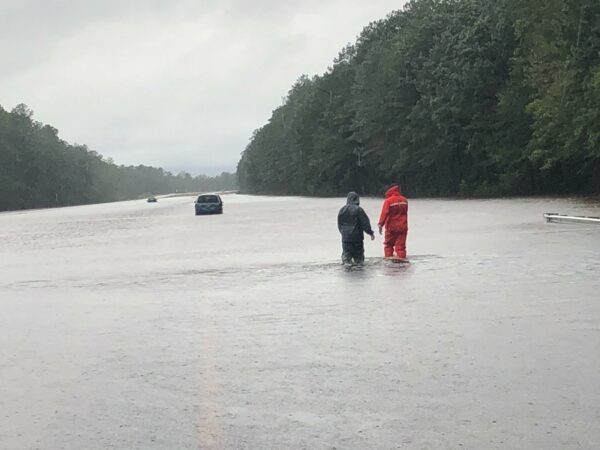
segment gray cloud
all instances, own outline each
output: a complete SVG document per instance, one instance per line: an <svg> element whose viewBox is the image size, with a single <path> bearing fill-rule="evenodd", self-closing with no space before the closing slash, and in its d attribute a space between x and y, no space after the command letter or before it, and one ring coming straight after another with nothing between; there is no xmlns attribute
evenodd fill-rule
<svg viewBox="0 0 600 450"><path fill-rule="evenodd" d="M83 143L119 163L159 165L174 171L186 169L195 173L233 170L253 130L264 124L294 81L302 74L322 73L345 44L352 41L365 25L402 6L402 1L380 0L343 0L290 2L267 0L192 1L188 0L69 1L63 0L0 0L0 103L6 110L23 101L35 111L36 119L57 127L62 138L72 142Z"/></svg>

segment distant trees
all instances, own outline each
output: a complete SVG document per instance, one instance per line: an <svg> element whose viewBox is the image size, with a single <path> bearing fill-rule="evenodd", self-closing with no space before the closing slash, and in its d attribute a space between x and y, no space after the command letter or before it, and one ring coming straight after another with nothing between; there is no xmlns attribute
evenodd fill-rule
<svg viewBox="0 0 600 450"><path fill-rule="evenodd" d="M255 131L238 165L239 186L246 192L288 194L338 194L353 189L372 194L391 182L401 182L410 195L483 195L557 193L600 191L600 2L593 0L412 0L401 10L365 27L355 44L343 49L330 69L321 76L299 78L280 107L274 110L269 122Z"/></svg>
<svg viewBox="0 0 600 450"><path fill-rule="evenodd" d="M161 194L175 192L226 190L235 189L237 184L235 175L226 172L217 177L193 176L184 172L174 175L159 168L143 166L118 166L85 146L69 144L59 138L56 128L33 121L33 113L25 104L19 104L10 113L0 107L0 210L8 210L82 204L137 198L150 194Z"/></svg>

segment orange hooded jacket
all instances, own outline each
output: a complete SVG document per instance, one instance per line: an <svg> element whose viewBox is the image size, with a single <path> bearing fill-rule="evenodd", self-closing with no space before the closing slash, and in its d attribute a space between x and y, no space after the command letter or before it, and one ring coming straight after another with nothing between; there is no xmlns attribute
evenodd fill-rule
<svg viewBox="0 0 600 450"><path fill-rule="evenodd" d="M386 231L407 233L408 229L408 202L406 198L401 195L399 187L397 185L393 185L386 191L381 213L378 224L381 227L385 226Z"/></svg>

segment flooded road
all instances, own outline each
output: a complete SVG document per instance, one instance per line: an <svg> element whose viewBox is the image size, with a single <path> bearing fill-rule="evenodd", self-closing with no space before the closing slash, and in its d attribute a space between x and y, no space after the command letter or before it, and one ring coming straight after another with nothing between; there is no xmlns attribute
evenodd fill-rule
<svg viewBox="0 0 600 450"><path fill-rule="evenodd" d="M345 271L339 264L340 245L335 218L345 199L317 199L226 196L223 216L195 217L191 197L165 198L152 205L141 201L0 214L0 449L459 449L600 449L600 226L543 223L543 211L600 216L600 205L582 200L515 199L482 201L416 200L410 203L409 266L382 262L382 239L365 241L367 264L362 270ZM375 225L380 199L363 199L361 203Z"/></svg>

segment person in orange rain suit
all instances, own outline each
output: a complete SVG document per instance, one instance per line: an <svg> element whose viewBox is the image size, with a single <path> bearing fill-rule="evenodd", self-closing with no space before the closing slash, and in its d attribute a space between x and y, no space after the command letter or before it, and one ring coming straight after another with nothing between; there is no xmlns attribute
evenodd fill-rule
<svg viewBox="0 0 600 450"><path fill-rule="evenodd" d="M408 229L408 201L400 192L400 187L396 184L392 184L385 193L385 198L378 224L380 235L381 233L385 225L384 251L385 258L393 257L394 249L398 258L406 259L406 241Z"/></svg>

